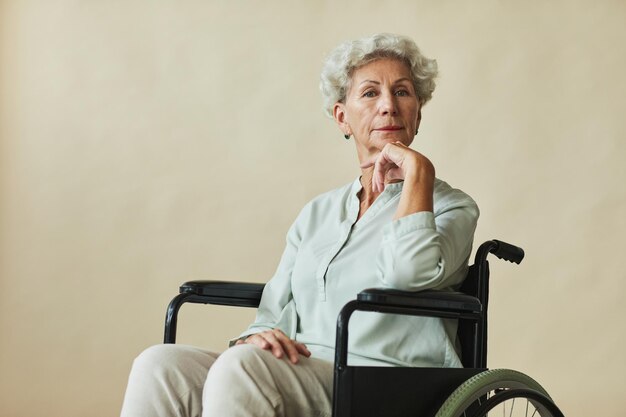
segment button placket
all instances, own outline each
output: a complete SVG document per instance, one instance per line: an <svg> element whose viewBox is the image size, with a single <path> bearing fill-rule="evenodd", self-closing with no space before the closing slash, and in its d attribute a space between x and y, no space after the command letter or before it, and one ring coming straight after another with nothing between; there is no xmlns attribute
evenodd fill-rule
<svg viewBox="0 0 626 417"><path fill-rule="evenodd" d="M359 206L359 202L355 192L351 193L351 194L347 204L347 219L344 220L341 225L342 229L341 237L323 259L316 273L317 288L320 301L326 301L326 273L332 260L334 259L346 243L349 238L358 215Z"/></svg>

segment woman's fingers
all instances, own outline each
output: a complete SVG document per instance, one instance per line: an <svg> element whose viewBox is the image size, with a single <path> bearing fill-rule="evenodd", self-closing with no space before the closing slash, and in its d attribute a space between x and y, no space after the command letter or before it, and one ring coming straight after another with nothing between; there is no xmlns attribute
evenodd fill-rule
<svg viewBox="0 0 626 417"><path fill-rule="evenodd" d="M298 363L298 351L295 346L295 342L289 338L281 331L277 329L272 330L272 334L278 343L281 355L276 357L282 357L282 354L286 354L286 355L292 363Z"/></svg>
<svg viewBox="0 0 626 417"><path fill-rule="evenodd" d="M401 170L401 164L404 159L403 155L406 153L408 148L400 142L395 142L393 143L389 143L384 147L382 151L371 158L361 163L360 167L364 169L367 168L374 167L372 179L372 190L375 192L382 192L384 189L384 185L385 179L403 179L402 175L395 174L389 178L387 178L390 171Z"/></svg>
<svg viewBox="0 0 626 417"><path fill-rule="evenodd" d="M269 342L260 334L262 333L258 333L250 336L243 341L243 343L253 344L263 349L267 350L271 348L271 346Z"/></svg>
<svg viewBox="0 0 626 417"><path fill-rule="evenodd" d="M374 170L372 178L372 188L374 192L383 192L385 184L385 179L389 171L397 167L396 163L390 154L389 147L393 144L387 144L383 149L381 153L377 155L376 160L374 164Z"/></svg>
<svg viewBox="0 0 626 417"><path fill-rule="evenodd" d="M265 340L269 345L267 349L271 350L274 356L278 358L284 357L286 353L282 343L279 340L276 333L273 331L267 331L260 334Z"/></svg>
<svg viewBox="0 0 626 417"><path fill-rule="evenodd" d="M384 176L388 166L388 162L382 153L381 153L379 158L376 163L374 167L374 171L372 179L374 190L376 192L382 192L384 189Z"/></svg>
<svg viewBox="0 0 626 417"><path fill-rule="evenodd" d="M376 157L373 164L374 170L372 180L372 189L376 192L383 192L385 185L385 180L405 179L405 171L407 158L414 159L425 158L417 152L409 148L401 142L395 142L393 143L388 143ZM415 166L412 162L409 166Z"/></svg>
<svg viewBox="0 0 626 417"><path fill-rule="evenodd" d="M299 359L298 356L301 354L308 357L310 353L304 344L295 341L286 336L283 332L278 329L273 329L252 335L245 340L245 343L249 343L254 344L265 350L270 350L275 357L280 358L286 356L293 364L297 363Z"/></svg>
<svg viewBox="0 0 626 417"><path fill-rule="evenodd" d="M295 342L295 346L298 352L304 356L306 357L310 357L311 356L311 352L308 349L305 344L299 342Z"/></svg>

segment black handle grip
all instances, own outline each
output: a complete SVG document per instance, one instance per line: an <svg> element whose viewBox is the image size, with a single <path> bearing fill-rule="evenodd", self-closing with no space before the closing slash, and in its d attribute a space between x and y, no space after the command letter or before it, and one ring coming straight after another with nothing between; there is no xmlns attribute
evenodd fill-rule
<svg viewBox="0 0 626 417"><path fill-rule="evenodd" d="M491 251L495 256L501 259L518 264L523 260L525 254L523 249L508 243L494 239L493 241L497 244Z"/></svg>

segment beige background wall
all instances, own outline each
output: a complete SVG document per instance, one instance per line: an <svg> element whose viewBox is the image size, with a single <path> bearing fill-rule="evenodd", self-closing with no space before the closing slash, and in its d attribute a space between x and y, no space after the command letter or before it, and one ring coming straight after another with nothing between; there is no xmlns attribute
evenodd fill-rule
<svg viewBox="0 0 626 417"><path fill-rule="evenodd" d="M490 367L509 367L527 372L545 385L569 416L623 416L626 275L624 271L626 122L625 118L626 8L623 2L388 1L384 2L279 1L1 1L0 8L0 416L110 416L118 413L131 361L143 348L161 341L165 306L182 281L194 278L266 281L272 274L283 247L284 233L303 204L317 194L352 180L358 173L353 147L321 113L317 82L323 56L339 41L379 31L399 32L415 38L425 53L438 59L442 74L433 100L426 108L416 147L433 159L440 177L471 194L483 209L476 242L496 237L524 246L528 256L521 266L493 262ZM183 308L180 341L220 349L252 319L253 312L191 306Z"/></svg>

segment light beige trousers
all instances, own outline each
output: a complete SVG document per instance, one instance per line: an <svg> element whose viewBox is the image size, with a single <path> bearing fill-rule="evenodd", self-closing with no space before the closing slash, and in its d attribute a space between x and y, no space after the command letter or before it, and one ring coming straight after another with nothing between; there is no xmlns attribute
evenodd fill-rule
<svg viewBox="0 0 626 417"><path fill-rule="evenodd" d="M150 347L136 358L132 367L121 413L122 417L271 417L279 416L292 417L323 417L331 415L333 374L333 364L323 360L301 356L298 364L293 364L285 359L278 359L269 352L249 344L235 346L219 354L190 346L169 344Z"/></svg>

